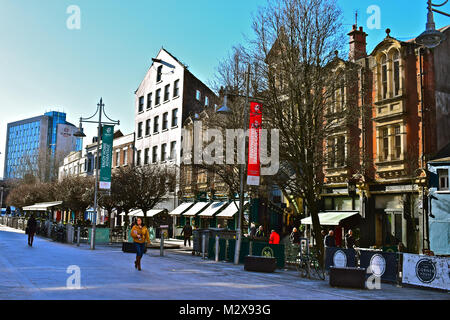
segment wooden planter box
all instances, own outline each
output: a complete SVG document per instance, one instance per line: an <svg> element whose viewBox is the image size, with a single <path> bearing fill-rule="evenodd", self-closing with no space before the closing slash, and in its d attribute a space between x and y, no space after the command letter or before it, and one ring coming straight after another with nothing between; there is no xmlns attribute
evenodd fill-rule
<svg viewBox="0 0 450 320"><path fill-rule="evenodd" d="M273 272L276 270L277 266L276 262L276 258L271 257L257 256L246 256L244 260L244 270L248 271L265 272Z"/></svg>
<svg viewBox="0 0 450 320"><path fill-rule="evenodd" d="M365 289L366 273L366 268L360 268L346 267L344 268L330 267L330 275L329 279L330 283L330 286L335 287L341 287L356 288Z"/></svg>

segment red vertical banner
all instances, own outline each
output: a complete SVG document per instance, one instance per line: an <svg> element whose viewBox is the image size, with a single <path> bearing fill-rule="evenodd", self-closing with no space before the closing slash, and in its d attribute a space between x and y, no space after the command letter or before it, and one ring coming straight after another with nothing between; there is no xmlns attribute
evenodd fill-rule
<svg viewBox="0 0 450 320"><path fill-rule="evenodd" d="M249 138L248 166L247 171L247 185L260 185L260 152L259 148L260 142L260 132L262 125L262 105L255 102L250 102L250 107Z"/></svg>

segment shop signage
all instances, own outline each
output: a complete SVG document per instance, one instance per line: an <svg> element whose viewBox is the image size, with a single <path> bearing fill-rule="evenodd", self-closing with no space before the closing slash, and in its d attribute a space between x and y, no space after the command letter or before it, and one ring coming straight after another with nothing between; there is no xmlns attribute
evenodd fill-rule
<svg viewBox="0 0 450 320"><path fill-rule="evenodd" d="M269 257L273 257L275 256L272 248L268 247L264 247L261 252L261 256Z"/></svg>
<svg viewBox="0 0 450 320"><path fill-rule="evenodd" d="M360 267L365 268L374 276L381 279L382 281L393 282L397 282L398 274L398 266L399 262L397 253L389 252L385 252L373 250L360 250Z"/></svg>
<svg viewBox="0 0 450 320"><path fill-rule="evenodd" d="M334 267L337 267L342 268L347 266L347 258L345 253L341 250L338 250L334 253L333 258L333 263Z"/></svg>
<svg viewBox="0 0 450 320"><path fill-rule="evenodd" d="M249 142L248 162L247 175L247 185L259 185L260 183L260 133L262 125L262 105L255 102L251 102L250 105Z"/></svg>
<svg viewBox="0 0 450 320"><path fill-rule="evenodd" d="M325 251L325 269L328 270L332 267L342 268L345 267L356 267L356 251L353 249L347 249L335 247L327 247Z"/></svg>
<svg viewBox="0 0 450 320"><path fill-rule="evenodd" d="M393 186L387 186L385 187L385 191L406 191L417 190L417 185L395 185Z"/></svg>
<svg viewBox="0 0 450 320"><path fill-rule="evenodd" d="M386 261L384 257L382 255L378 254L375 254L371 257L370 262L370 269L373 274L378 277L382 277L386 270Z"/></svg>
<svg viewBox="0 0 450 320"><path fill-rule="evenodd" d="M447 290L450 290L450 258L446 257L425 256L423 255L411 254L403 253L403 277L402 282L408 284L420 286L429 287Z"/></svg>
<svg viewBox="0 0 450 320"><path fill-rule="evenodd" d="M416 274L419 280L423 282L424 283L431 283L436 277L436 268L432 261L429 259L421 259L416 265Z"/></svg>

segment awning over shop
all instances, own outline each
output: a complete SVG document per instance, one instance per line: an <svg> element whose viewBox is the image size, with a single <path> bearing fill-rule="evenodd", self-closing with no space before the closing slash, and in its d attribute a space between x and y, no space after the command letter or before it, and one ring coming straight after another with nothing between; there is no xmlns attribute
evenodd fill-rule
<svg viewBox="0 0 450 320"><path fill-rule="evenodd" d="M208 202L198 202L193 206L189 209L189 210L182 214L182 216L194 216L196 215L207 206L211 203Z"/></svg>
<svg viewBox="0 0 450 320"><path fill-rule="evenodd" d="M201 213L200 212L199 216L204 217L211 217L227 204L226 200L222 202L214 202Z"/></svg>
<svg viewBox="0 0 450 320"><path fill-rule="evenodd" d="M240 201L233 201L220 213L217 215L216 216L216 217L221 218L230 218L234 216L235 214L239 212ZM244 201L244 207L249 203L248 201Z"/></svg>
<svg viewBox="0 0 450 320"><path fill-rule="evenodd" d="M153 209L147 211L146 217L152 217L164 211L164 209ZM128 214L129 216L140 217L144 217L144 214L142 210L138 209L133 211Z"/></svg>
<svg viewBox="0 0 450 320"><path fill-rule="evenodd" d="M339 225L340 221L350 217L354 215L359 214L359 211L331 211L329 212L323 212L319 213L319 220L321 225ZM306 217L308 218L301 219L301 224L306 225L311 225L312 221L311 217Z"/></svg>
<svg viewBox="0 0 450 320"><path fill-rule="evenodd" d="M56 201L54 202L36 203L36 204L29 206L23 208L23 211L46 211L50 208L61 204L64 202L60 201Z"/></svg>
<svg viewBox="0 0 450 320"><path fill-rule="evenodd" d="M188 209L194 205L194 202L185 202L179 205L179 206L169 213L169 215L174 216L179 216Z"/></svg>

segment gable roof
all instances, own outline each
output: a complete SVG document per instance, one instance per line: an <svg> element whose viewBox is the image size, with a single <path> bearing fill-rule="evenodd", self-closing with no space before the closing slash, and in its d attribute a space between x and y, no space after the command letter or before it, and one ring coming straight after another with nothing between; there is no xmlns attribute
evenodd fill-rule
<svg viewBox="0 0 450 320"><path fill-rule="evenodd" d="M183 69L187 70L187 66L184 64L168 51L162 47L161 48L156 56L157 58L161 53L163 51L176 61ZM141 81L137 88L134 92L136 95L136 93L141 86L143 82L147 76L150 70L154 64L153 60L147 71L144 77Z"/></svg>

